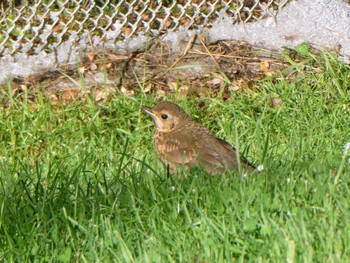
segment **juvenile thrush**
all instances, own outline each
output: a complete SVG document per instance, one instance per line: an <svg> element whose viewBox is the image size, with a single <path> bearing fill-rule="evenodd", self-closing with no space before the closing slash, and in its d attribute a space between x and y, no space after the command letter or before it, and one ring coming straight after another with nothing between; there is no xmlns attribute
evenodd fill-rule
<svg viewBox="0 0 350 263"><path fill-rule="evenodd" d="M223 172L226 170L233 170L238 168L238 158L243 169L248 169L252 167L244 157L239 157L235 148L225 141L216 137L213 133L203 126L192 120L190 116L179 106L173 103L167 102L161 102L152 108L144 106L140 107L153 118L155 129L153 137L153 146L159 158L165 165L169 165L170 170L174 172L178 167L183 166L188 169L195 166L202 167L209 173L215 175Z"/></svg>

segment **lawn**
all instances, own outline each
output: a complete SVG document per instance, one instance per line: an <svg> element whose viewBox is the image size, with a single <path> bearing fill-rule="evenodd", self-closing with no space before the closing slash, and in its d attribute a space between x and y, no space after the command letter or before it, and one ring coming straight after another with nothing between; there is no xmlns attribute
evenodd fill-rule
<svg viewBox="0 0 350 263"><path fill-rule="evenodd" d="M338 62L325 52L317 58L310 55L308 63L294 65L278 78L267 78L256 83L253 91L233 92L226 102L221 97L181 98L175 94L165 99L179 104L195 119L235 146L252 162L264 165L264 171L245 177L236 171L213 177L198 169L191 170L186 179L169 175L154 153L151 141L153 126L151 119L139 109L141 105L153 106L160 100L151 95L140 94L128 97L118 93L101 105L91 99L53 106L41 92L34 95L35 104L25 96L18 98L12 95L12 83L2 87L0 121L0 262L218 262L243 261L266 262L350 262L350 210L349 203L350 167L350 68Z"/></svg>

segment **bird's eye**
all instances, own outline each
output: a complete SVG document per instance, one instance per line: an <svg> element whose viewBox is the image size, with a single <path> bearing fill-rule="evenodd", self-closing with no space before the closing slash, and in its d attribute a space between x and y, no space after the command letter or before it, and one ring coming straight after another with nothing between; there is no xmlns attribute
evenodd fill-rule
<svg viewBox="0 0 350 263"><path fill-rule="evenodd" d="M168 118L168 115L166 114L162 114L161 116L162 120L163 118L164 120Z"/></svg>

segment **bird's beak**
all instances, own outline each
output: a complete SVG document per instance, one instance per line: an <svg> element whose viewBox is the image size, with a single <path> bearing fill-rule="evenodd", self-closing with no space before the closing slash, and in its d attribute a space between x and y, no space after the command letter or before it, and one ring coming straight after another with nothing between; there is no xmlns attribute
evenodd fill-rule
<svg viewBox="0 0 350 263"><path fill-rule="evenodd" d="M141 106L141 109L151 116L154 116L153 112L152 114L152 109L149 107L145 106Z"/></svg>

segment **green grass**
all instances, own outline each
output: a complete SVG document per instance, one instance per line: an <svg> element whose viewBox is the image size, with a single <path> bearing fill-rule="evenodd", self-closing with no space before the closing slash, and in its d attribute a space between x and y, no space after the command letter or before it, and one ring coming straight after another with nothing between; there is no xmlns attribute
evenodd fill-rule
<svg viewBox="0 0 350 263"><path fill-rule="evenodd" d="M239 146L240 151L257 164L264 164L265 170L245 179L236 172L215 177L194 169L188 178L169 177L153 151L151 141L153 125L149 117L138 109L142 104L155 105L156 99L141 94L135 97L117 95L101 106L91 101L77 102L64 106L52 106L40 94L36 95L36 104L6 94L5 99L12 102L0 112L0 261L5 262L208 262L250 261L295 262L345 262L350 260L349 188L350 184L350 151L345 152L344 147L350 140L350 69L325 54L312 60L321 69L317 72L300 73L292 81L282 77L279 81L264 80L257 84L255 92L233 94L230 101L224 102L219 98L200 98L208 108L203 113L197 105L198 99L189 98L178 100L176 96L168 99L181 105L194 118L231 143ZM269 107L271 97L282 98L281 108Z"/></svg>

